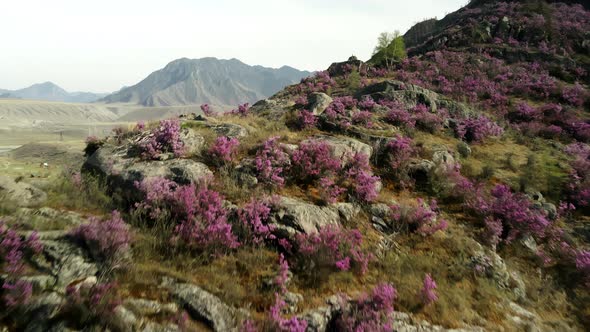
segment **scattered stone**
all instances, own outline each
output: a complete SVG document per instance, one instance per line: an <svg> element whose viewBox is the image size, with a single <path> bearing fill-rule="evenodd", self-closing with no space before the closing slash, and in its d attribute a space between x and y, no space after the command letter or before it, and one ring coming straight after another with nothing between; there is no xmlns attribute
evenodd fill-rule
<svg viewBox="0 0 590 332"><path fill-rule="evenodd" d="M313 93L308 96L309 107L309 111L313 113L315 115L319 115L323 113L327 107L331 104L333 100L331 97L324 93Z"/></svg>
<svg viewBox="0 0 590 332"><path fill-rule="evenodd" d="M248 133L247 129L242 126L237 124L227 123L221 123L217 124L206 124L205 126L211 129L219 136L224 136L232 138L236 138L247 137Z"/></svg>
<svg viewBox="0 0 590 332"><path fill-rule="evenodd" d="M214 331L238 331L241 322L245 314L238 310L223 303L219 298L195 285L189 284L171 284L170 291L172 295L179 303L179 304L187 309L188 313L196 319L203 319L212 327Z"/></svg>
<svg viewBox="0 0 590 332"><path fill-rule="evenodd" d="M342 203L337 203L333 205L335 206L338 211L342 220L346 222L352 222L356 216L360 213L361 208L358 204L348 203L340 202Z"/></svg>
<svg viewBox="0 0 590 332"><path fill-rule="evenodd" d="M159 314L163 313L170 314L174 314L178 312L178 306L174 303L162 304L157 301L144 299L131 298L124 300L124 306L138 316L150 316Z"/></svg>
<svg viewBox="0 0 590 332"><path fill-rule="evenodd" d="M364 153L370 158L373 153L373 149L370 145L349 137L339 137L322 135L318 135L303 142L308 142L312 140L324 142L330 146L332 150L332 157L340 159L342 164L344 164L352 159L353 156L357 153Z"/></svg>
<svg viewBox="0 0 590 332"><path fill-rule="evenodd" d="M302 232L307 234L317 232L319 229L328 225L340 225L340 215L339 211L336 207L330 206L325 207L312 204L292 198L286 197L281 197L279 210L275 216L275 222L278 230L286 232L288 236L292 236L297 233Z"/></svg>
<svg viewBox="0 0 590 332"><path fill-rule="evenodd" d="M52 276L56 278L56 283L58 287L65 287L74 281L96 276L98 269L96 263L89 261L81 248L75 245L64 237L57 241L51 240L42 240L44 252L49 262L49 270Z"/></svg>

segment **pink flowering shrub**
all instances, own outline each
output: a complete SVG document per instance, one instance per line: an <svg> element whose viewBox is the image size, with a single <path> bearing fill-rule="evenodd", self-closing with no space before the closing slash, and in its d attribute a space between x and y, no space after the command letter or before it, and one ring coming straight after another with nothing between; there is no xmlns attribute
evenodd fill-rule
<svg viewBox="0 0 590 332"><path fill-rule="evenodd" d="M13 229L8 227L1 219L0 221L0 265L6 273L13 274L19 274L22 270L24 266L24 261L25 256L36 255L41 254L43 247L36 232L32 232L30 236L25 240Z"/></svg>
<svg viewBox="0 0 590 332"><path fill-rule="evenodd" d="M385 120L390 123L397 126L408 129L413 129L416 124L416 119L406 110L400 105L389 104L388 106L389 110L386 115Z"/></svg>
<svg viewBox="0 0 590 332"><path fill-rule="evenodd" d="M393 331L393 323L392 316L394 309L394 303L397 297L397 291L390 283L381 283L374 287L370 294L363 294L357 299L350 303L350 308L344 310L334 321L335 330L340 331Z"/></svg>
<svg viewBox="0 0 590 332"><path fill-rule="evenodd" d="M380 185L380 179L378 176L374 176L369 161L369 156L358 151L343 167L343 174L344 178L342 181L348 186L350 195L356 199L357 201L365 203L374 201L378 195L378 189Z"/></svg>
<svg viewBox="0 0 590 332"><path fill-rule="evenodd" d="M306 107L309 103L307 95L303 94L305 95L300 95L294 100L295 104L301 107Z"/></svg>
<svg viewBox="0 0 590 332"><path fill-rule="evenodd" d="M352 123L356 125L360 125L367 128L371 128L373 127L372 118L372 113L368 111L361 111L359 112L353 113L352 118L351 116Z"/></svg>
<svg viewBox="0 0 590 332"><path fill-rule="evenodd" d="M426 274L423 282L423 286L420 292L420 296L422 303L426 306L432 304L438 300L438 296L436 293L437 285L433 278L432 278L430 274Z"/></svg>
<svg viewBox="0 0 590 332"><path fill-rule="evenodd" d="M320 194L320 198L327 204L332 204L336 203L338 199L342 194L346 192L346 188L341 187L336 183L332 177L322 177L319 181L318 189Z"/></svg>
<svg viewBox="0 0 590 332"><path fill-rule="evenodd" d="M285 318L282 316L282 312L285 308L287 306L285 301L281 297L278 293L275 293L275 301L273 305L270 309L270 323L272 331L291 332L305 332L307 328L308 322L305 320L294 316L290 318Z"/></svg>
<svg viewBox="0 0 590 332"><path fill-rule="evenodd" d="M434 133L442 129L446 116L446 110L442 109L437 110L437 113L433 113L426 105L422 104L418 104L412 111L411 113L415 122L417 127L422 130Z"/></svg>
<svg viewBox="0 0 590 332"><path fill-rule="evenodd" d="M317 117L311 112L307 110L301 110L297 112L296 119L296 124L298 128L302 130L316 127L317 123Z"/></svg>
<svg viewBox="0 0 590 332"><path fill-rule="evenodd" d="M569 197L569 201L576 206L581 207L590 206L590 146L583 143L573 143L565 147L565 152L574 158L570 163L572 169L569 176L569 181L566 187L566 193Z"/></svg>
<svg viewBox="0 0 590 332"><path fill-rule="evenodd" d="M0 219L0 266L4 272L8 274L8 278L0 283L0 294L2 294L0 301L0 308L4 308L7 312L18 308L28 303L33 293L32 283L18 279L17 276L23 272L25 262L24 261L25 257L35 255L41 254L43 247L36 232L32 232L30 236L25 240L13 229L6 226L4 222Z"/></svg>
<svg viewBox="0 0 590 332"><path fill-rule="evenodd" d="M257 173L257 178L259 181L268 185L281 187L285 184L284 171L290 167L290 160L289 156L280 145L278 136L267 139L263 144L262 147L257 150L255 160L255 165Z"/></svg>
<svg viewBox="0 0 590 332"><path fill-rule="evenodd" d="M31 283L27 281L22 280L18 280L14 282L6 281L2 284L1 289L2 296L0 300L0 309L4 306L7 312L11 311L24 306L28 304L33 294L33 287Z"/></svg>
<svg viewBox="0 0 590 332"><path fill-rule="evenodd" d="M216 140L214 144L209 148L208 152L211 157L215 160L217 164L222 165L222 164L231 163L236 156L238 147L240 143L236 138L230 138L223 136L219 136Z"/></svg>
<svg viewBox="0 0 590 332"><path fill-rule="evenodd" d="M120 262L128 252L132 238L128 225L124 221L118 211L113 211L109 219L102 221L94 217L90 218L88 224L82 224L70 232L70 235L76 240L82 243L88 248L95 259L104 261L113 264Z"/></svg>
<svg viewBox="0 0 590 332"><path fill-rule="evenodd" d="M323 274L325 269L332 270L334 269L347 271L353 269L364 275L368 270L368 265L373 256L364 252L362 248L362 234L357 230L347 230L334 225L329 225L322 228L316 233L312 233L308 234L302 233L297 234L296 241L297 245L296 258L302 269L319 275Z"/></svg>
<svg viewBox="0 0 590 332"><path fill-rule="evenodd" d="M76 320L76 323L82 326L86 325L92 322L104 325L108 325L110 319L114 314L115 308L122 303L118 295L118 285L113 282L109 283L98 283L94 284L88 283L75 284L69 285L66 289L66 303L64 311L68 316Z"/></svg>
<svg viewBox="0 0 590 332"><path fill-rule="evenodd" d="M307 94L313 92L329 92L329 90L337 85L335 80L331 78L327 71L320 71L313 76L302 79L300 84L295 87L295 92L299 93L303 93Z"/></svg>
<svg viewBox="0 0 590 332"><path fill-rule="evenodd" d="M253 199L247 204L238 210L238 219L243 227L243 233L240 237L243 243L250 243L256 245L260 245L266 240L272 240L276 238L272 233L275 229L274 225L269 224L271 208L269 203Z"/></svg>
<svg viewBox="0 0 590 332"><path fill-rule="evenodd" d="M249 105L248 103L243 103L245 104L238 105L238 108L230 111L231 112L229 112L225 114L235 115L239 116L244 117L248 116L250 114Z"/></svg>
<svg viewBox="0 0 590 332"><path fill-rule="evenodd" d="M438 208L436 200L432 200L428 205L423 199L418 198L415 205L403 205L395 204L390 206L391 213L390 218L392 225L398 230L412 233L415 232L423 236L429 236L440 230L442 231L449 227L447 221L438 217Z"/></svg>
<svg viewBox="0 0 590 332"><path fill-rule="evenodd" d="M299 147L292 155L292 164L291 173L294 178L304 183L308 183L312 181L329 175L336 174L341 168L340 160L336 159L332 157L332 149L327 143L315 140L312 140L307 142L302 142Z"/></svg>
<svg viewBox="0 0 590 332"><path fill-rule="evenodd" d="M239 246L237 238L233 233L231 225L228 221L228 212L223 206L223 197L218 193L209 189L206 180L198 185L178 185L172 181L161 178L157 178L135 184L145 195L144 200L135 204L136 214L142 216L147 216L149 220L162 224L175 223L173 242L186 247L214 255L225 253Z"/></svg>
<svg viewBox="0 0 590 332"><path fill-rule="evenodd" d="M190 248L208 253L214 256L222 254L236 248L240 245L237 238L233 233L231 224L227 221L228 215L227 211L223 206L223 198L219 193L202 186L190 198L193 202L191 206L191 212L186 219L180 221L174 231L176 235L174 241Z"/></svg>
<svg viewBox="0 0 590 332"><path fill-rule="evenodd" d="M298 332L305 332L308 324L306 320L295 317L287 318L283 317L283 312L286 307L286 303L282 297L288 292L286 283L289 277L289 265L283 254L279 254L279 273L274 281L275 285L279 288L279 292L275 292L275 303L270 307L269 314L269 322L271 331ZM253 325L252 323L247 325Z"/></svg>
<svg viewBox="0 0 590 332"><path fill-rule="evenodd" d="M414 147L412 138L397 135L395 138L386 143L381 154L381 162L389 166L389 174L394 178L392 179L399 181L401 186L405 187L411 185L412 183L408 173L410 161L417 156L418 150Z"/></svg>
<svg viewBox="0 0 590 332"><path fill-rule="evenodd" d="M494 122L485 116L481 115L480 116L463 119L457 125L455 130L458 137L468 142L483 142L488 137L500 137L503 133L503 129Z"/></svg>
<svg viewBox="0 0 590 332"><path fill-rule="evenodd" d="M525 195L517 193L512 193L509 187L504 185L497 185L491 191L491 196L482 195L474 196L467 200L466 206L477 215L481 217L486 223L487 232L500 239L491 242L503 241L508 243L520 236L532 235L537 238L543 238L546 230L550 223L544 211L534 207L532 203Z"/></svg>
<svg viewBox="0 0 590 332"><path fill-rule="evenodd" d="M364 96L358 104L358 106L361 110L366 111L372 111L373 109L377 104L373 99L371 96Z"/></svg>
<svg viewBox="0 0 590 332"><path fill-rule="evenodd" d="M582 250L578 252L577 253L575 259L575 264L576 268L581 275L585 282L587 286L590 286L590 251L588 250Z"/></svg>
<svg viewBox="0 0 590 332"><path fill-rule="evenodd" d="M175 118L170 120L161 120L159 126L152 130L147 140L140 142L138 147L140 151L142 159L157 159L160 154L169 152L174 154L177 158L183 155L185 150L184 145L180 137L181 129L179 121Z"/></svg>
<svg viewBox="0 0 590 332"><path fill-rule="evenodd" d="M584 105L585 95L585 89L577 82L574 86L563 89L562 96L563 101L570 105L578 107Z"/></svg>
<svg viewBox="0 0 590 332"><path fill-rule="evenodd" d="M202 104L200 107L200 108L205 116L210 117L215 115L215 113L213 112L208 104Z"/></svg>

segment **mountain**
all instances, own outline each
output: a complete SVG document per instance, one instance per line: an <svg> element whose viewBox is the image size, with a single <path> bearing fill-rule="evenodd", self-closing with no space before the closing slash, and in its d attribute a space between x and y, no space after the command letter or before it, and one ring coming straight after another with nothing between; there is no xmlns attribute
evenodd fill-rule
<svg viewBox="0 0 590 332"><path fill-rule="evenodd" d="M105 94L99 94L87 92L68 92L52 82L45 82L43 83L35 84L29 87L18 90L11 91L9 90L0 90L0 98L14 98L35 100L56 101L63 102L84 103L93 102L107 95Z"/></svg>
<svg viewBox="0 0 590 332"><path fill-rule="evenodd" d="M286 66L276 69L259 66L249 66L236 59L225 60L210 57L198 59L191 59L183 58L171 62L161 69L153 73L137 84L123 89L106 97L102 101L109 103L134 103L146 106L163 106L196 104L235 105L246 102L252 103L258 100L269 97L284 87L297 82L311 73Z"/></svg>

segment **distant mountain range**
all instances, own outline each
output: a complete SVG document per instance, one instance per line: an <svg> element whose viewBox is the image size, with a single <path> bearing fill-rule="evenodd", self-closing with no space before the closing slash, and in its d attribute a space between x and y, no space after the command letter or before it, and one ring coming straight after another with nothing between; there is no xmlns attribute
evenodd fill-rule
<svg viewBox="0 0 590 332"><path fill-rule="evenodd" d="M100 94L88 92L69 92L51 82L46 82L44 83L35 84L29 87L18 90L8 90L0 89L0 98L12 98L21 99L40 100L66 102L87 103L96 101L109 94Z"/></svg>
<svg viewBox="0 0 590 332"><path fill-rule="evenodd" d="M286 66L276 69L259 66L250 66L236 59L225 60L209 57L198 59L192 59L182 58L171 62L163 68L151 74L136 85L124 88L119 91L105 97L100 101L108 103L128 103L152 106L192 105L205 103L226 106L247 102L252 103L270 96L287 86L298 82L312 73L306 71L302 71Z"/></svg>

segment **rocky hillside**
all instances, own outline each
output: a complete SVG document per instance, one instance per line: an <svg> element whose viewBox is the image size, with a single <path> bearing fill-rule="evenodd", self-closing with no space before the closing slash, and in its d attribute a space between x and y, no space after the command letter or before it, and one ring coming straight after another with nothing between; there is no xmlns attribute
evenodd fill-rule
<svg viewBox="0 0 590 332"><path fill-rule="evenodd" d="M107 94L101 94L86 92L68 92L55 84L51 82L44 82L46 83L35 84L29 87L13 91L7 90L0 90L0 98L12 98L36 100L53 101L63 102L84 103L94 102L103 97Z"/></svg>
<svg viewBox="0 0 590 332"><path fill-rule="evenodd" d="M213 58L192 59L182 58L169 63L166 67L151 74L142 81L133 86L124 88L120 91L108 96L102 100L108 103L135 103L147 106L169 106L173 105L210 104L222 106L233 105L240 103L252 103L270 96L286 86L297 82L303 78L309 76L309 72L297 70L287 66L276 69L247 65L236 59L224 60Z"/></svg>
<svg viewBox="0 0 590 332"><path fill-rule="evenodd" d="M590 29L590 13L580 5L484 2L449 15L447 27L407 51L411 57L386 69L351 58L254 104L231 113L210 117L190 115L119 130L106 139L88 138L82 167L70 167L59 182L38 189L21 179L0 178L1 211L4 221L0 228L0 263L3 270L0 321L8 330L243 331L585 331L590 324L590 115L584 37Z"/></svg>

